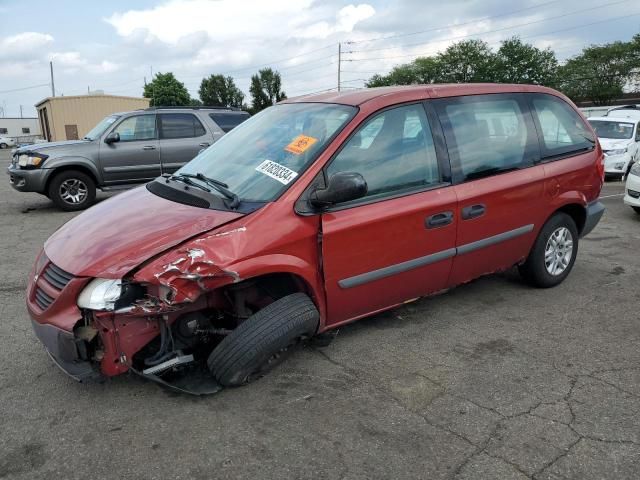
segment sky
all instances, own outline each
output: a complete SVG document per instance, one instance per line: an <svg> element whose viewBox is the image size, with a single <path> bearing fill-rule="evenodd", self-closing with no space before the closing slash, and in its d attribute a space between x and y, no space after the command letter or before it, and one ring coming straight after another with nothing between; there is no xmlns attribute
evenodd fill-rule
<svg viewBox="0 0 640 480"><path fill-rule="evenodd" d="M251 75L268 66L281 72L284 90L289 97L337 88L338 44L342 43L341 68L341 88L359 88L375 73L386 73L394 66L421 56L434 54L457 41L478 37L497 49L502 40L516 36L538 47L553 49L561 61L577 54L587 45L629 39L640 30L640 3L636 0L452 0L365 0L357 1L321 0L191 0L139 1L0 0L0 116L19 116L21 105L24 116L35 116L34 104L51 94L49 62L53 62L56 95L78 95L97 90L118 95L141 96L144 82L159 72L173 72L195 98L202 78L211 74L232 75L240 88L247 94Z"/></svg>

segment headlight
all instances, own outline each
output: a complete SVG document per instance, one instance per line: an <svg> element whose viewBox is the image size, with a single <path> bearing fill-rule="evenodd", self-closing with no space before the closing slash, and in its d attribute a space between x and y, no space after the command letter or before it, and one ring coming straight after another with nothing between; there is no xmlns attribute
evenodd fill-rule
<svg viewBox="0 0 640 480"><path fill-rule="evenodd" d="M38 156L32 155L20 155L18 159L18 164L22 167L39 167L44 161L47 157Z"/></svg>
<svg viewBox="0 0 640 480"><path fill-rule="evenodd" d="M640 176L640 163L636 162L638 163L634 163L630 170L630 174L632 174L636 176Z"/></svg>
<svg viewBox="0 0 640 480"><path fill-rule="evenodd" d="M122 294L122 280L104 279L96 278L89 283L83 290L79 296L76 304L81 308L85 308L93 310L103 310L110 311L114 310L116 302Z"/></svg>
<svg viewBox="0 0 640 480"><path fill-rule="evenodd" d="M624 148L611 150L605 153L609 156L619 155L627 153L627 147Z"/></svg>

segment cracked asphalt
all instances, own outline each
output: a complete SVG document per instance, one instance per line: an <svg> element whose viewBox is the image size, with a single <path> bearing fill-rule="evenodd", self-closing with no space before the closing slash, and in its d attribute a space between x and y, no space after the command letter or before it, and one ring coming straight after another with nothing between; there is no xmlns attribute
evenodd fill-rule
<svg viewBox="0 0 640 480"><path fill-rule="evenodd" d="M24 305L25 278L44 239L74 215L56 211L44 196L13 192L6 178L0 178L0 294L0 478L23 479L65 478L206 479L264 478L327 479L640 479L640 323L638 315L640 268L640 216L621 203L622 183L608 183L602 193L607 210L597 230L581 241L577 263L567 281L552 290L537 290L525 286L514 271L486 277L436 297L425 299L342 328L329 347L308 346L299 350L271 374L252 385L201 398L178 395L131 377L118 378L103 384L77 384L57 370L33 335ZM0 151L0 165L7 165L8 154Z"/></svg>

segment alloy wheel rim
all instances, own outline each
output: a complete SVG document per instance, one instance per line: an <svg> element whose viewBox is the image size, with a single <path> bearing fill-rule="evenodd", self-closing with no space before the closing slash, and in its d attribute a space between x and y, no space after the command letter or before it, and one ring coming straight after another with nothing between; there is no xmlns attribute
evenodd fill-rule
<svg viewBox="0 0 640 480"><path fill-rule="evenodd" d="M66 179L60 186L59 192L62 199L67 203L75 205L82 203L86 198L88 194L88 189L85 183L78 179Z"/></svg>
<svg viewBox="0 0 640 480"><path fill-rule="evenodd" d="M560 227L553 231L548 240L545 249L545 266L548 273L554 276L561 275L568 267L571 261L573 253L573 238L571 232L565 227Z"/></svg>

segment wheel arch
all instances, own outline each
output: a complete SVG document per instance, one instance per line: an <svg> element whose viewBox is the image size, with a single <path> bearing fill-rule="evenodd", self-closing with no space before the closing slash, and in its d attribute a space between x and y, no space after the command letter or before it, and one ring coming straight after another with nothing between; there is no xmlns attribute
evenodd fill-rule
<svg viewBox="0 0 640 480"><path fill-rule="evenodd" d="M51 182L54 177L63 171L76 170L86 174L91 177L97 186L99 185L100 181L97 170L89 160L85 158L76 158L63 159L62 161L57 161L50 166L48 164L47 167L50 171L45 183L45 191L48 191Z"/></svg>

